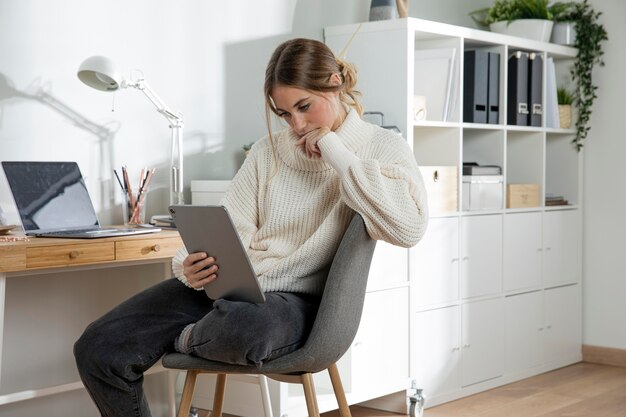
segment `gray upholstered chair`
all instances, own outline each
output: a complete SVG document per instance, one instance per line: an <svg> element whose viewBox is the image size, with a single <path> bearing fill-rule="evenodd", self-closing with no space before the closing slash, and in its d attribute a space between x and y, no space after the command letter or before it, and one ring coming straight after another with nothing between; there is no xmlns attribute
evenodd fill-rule
<svg viewBox="0 0 626 417"><path fill-rule="evenodd" d="M312 374L327 369L329 373L340 411L342 417L350 417L350 412L336 364L350 346L357 332L361 316L370 264L376 242L368 236L361 216L356 213L342 239L331 266L318 312L308 339L301 348L289 354L264 363L262 367L234 365L207 360L179 353L167 354L162 361L165 368L187 370L187 375L179 409L178 417L188 417L197 375L201 373L217 374L217 380L212 417L221 417L227 374L260 374L279 381L303 384L308 412L310 416L319 416Z"/></svg>

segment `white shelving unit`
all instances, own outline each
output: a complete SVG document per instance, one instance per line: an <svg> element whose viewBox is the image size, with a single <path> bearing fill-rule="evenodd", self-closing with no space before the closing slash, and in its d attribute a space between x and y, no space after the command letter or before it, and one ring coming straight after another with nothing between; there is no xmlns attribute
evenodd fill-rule
<svg viewBox="0 0 626 417"><path fill-rule="evenodd" d="M504 183L539 183L540 195L538 207L505 209L506 189L504 185L501 210L461 211L463 198L462 179L458 174L456 211L432 213L428 231L422 242L407 252L410 297L397 297L395 306L409 311L410 342L406 376L424 390L429 407L582 360L581 323L582 157L571 144L575 130L547 128L544 117L540 127L514 126L506 124L507 82L507 57L515 51L537 52L543 57L543 81L546 77L547 58L553 58L558 74L565 74L577 52L573 48L412 18L325 28L325 42L338 54L357 30L344 59L357 65L365 111L383 111L386 124L398 126L420 166L454 166L461 172L463 161L502 166ZM499 124L463 123L463 93L464 50L482 49L500 54ZM424 56L451 60L452 78L449 84L444 83L446 74L433 70L432 61L424 62ZM414 95L426 96L427 116L425 120L413 121ZM566 206L545 206L545 193L561 194L571 203ZM400 410L405 403L405 392L401 391L385 399L390 409ZM449 91L449 112L441 110ZM378 359L374 357L360 365L365 369ZM370 377L366 385L378 386L376 378ZM545 80L542 87L545 104L546 90Z"/></svg>

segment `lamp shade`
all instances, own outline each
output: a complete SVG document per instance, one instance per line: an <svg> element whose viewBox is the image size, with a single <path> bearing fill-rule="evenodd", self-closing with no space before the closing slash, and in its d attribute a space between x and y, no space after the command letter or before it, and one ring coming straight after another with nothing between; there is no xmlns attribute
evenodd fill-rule
<svg viewBox="0 0 626 417"><path fill-rule="evenodd" d="M102 56L91 56L84 61L80 66L77 75L80 80L87 85L95 89L103 91L114 91L120 88L122 82L122 78L116 67L115 63L109 58Z"/></svg>

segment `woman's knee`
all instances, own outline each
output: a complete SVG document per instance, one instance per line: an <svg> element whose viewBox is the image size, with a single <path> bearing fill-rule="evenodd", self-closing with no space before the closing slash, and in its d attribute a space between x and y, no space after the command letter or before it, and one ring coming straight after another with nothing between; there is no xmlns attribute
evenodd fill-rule
<svg viewBox="0 0 626 417"><path fill-rule="evenodd" d="M99 335L89 326L83 333L74 344L73 351L76 363L78 368L81 373L89 368L94 366L101 356L102 355L98 355L98 351L102 346Z"/></svg>

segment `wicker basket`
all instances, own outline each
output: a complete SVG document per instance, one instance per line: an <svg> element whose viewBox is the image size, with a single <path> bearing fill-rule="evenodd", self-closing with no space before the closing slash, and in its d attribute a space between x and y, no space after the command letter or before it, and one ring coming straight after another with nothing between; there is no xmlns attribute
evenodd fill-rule
<svg viewBox="0 0 626 417"><path fill-rule="evenodd" d="M559 124L560 128L564 129L568 129L571 127L572 115L572 106L570 105L558 105L559 119Z"/></svg>

